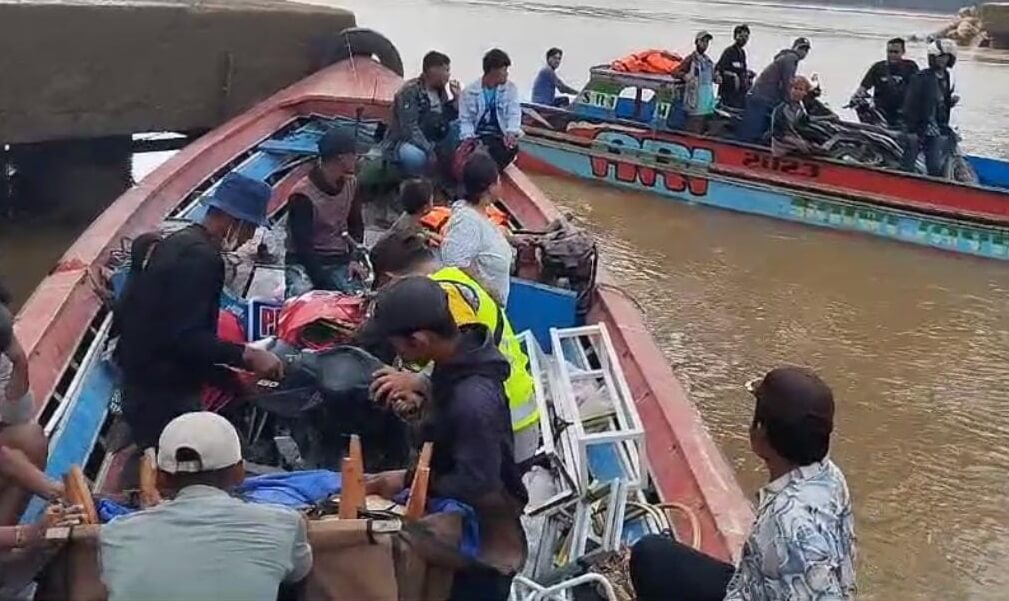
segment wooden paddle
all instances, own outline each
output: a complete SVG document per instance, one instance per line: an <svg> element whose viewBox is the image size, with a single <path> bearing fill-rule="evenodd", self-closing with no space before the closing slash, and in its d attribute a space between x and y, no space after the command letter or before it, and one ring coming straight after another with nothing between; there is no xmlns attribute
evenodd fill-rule
<svg viewBox="0 0 1009 601"><path fill-rule="evenodd" d="M73 464L63 478L64 482L66 500L72 505L80 505L83 509L83 523L88 524L98 524L99 520L95 504L85 477L80 467Z"/></svg>
<svg viewBox="0 0 1009 601"><path fill-rule="evenodd" d="M434 445L430 442L425 442L422 448L412 483L404 517L405 521L416 521L424 516L428 494L430 475L430 463Z"/></svg>
<svg viewBox="0 0 1009 601"><path fill-rule="evenodd" d="M339 514L340 519L357 519L359 510L364 509L365 501L365 493L363 456L360 438L356 435L351 435L347 457L341 462L342 488L340 497Z"/></svg>

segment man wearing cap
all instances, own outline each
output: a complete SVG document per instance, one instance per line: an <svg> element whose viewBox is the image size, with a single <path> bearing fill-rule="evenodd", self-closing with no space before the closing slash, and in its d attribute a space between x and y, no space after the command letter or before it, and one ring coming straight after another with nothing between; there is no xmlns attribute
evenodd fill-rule
<svg viewBox="0 0 1009 601"><path fill-rule="evenodd" d="M345 234L357 242L363 242L364 225L356 175L356 137L352 130L344 127L333 127L323 135L318 144L319 159L306 178L296 185L288 200L287 256L285 273L287 297L297 296L314 289L350 292L363 290L363 268L352 259L352 247Z"/></svg>
<svg viewBox="0 0 1009 601"><path fill-rule="evenodd" d="M479 323L485 325L498 349L509 362L510 372L504 386L511 414L516 462L522 463L532 458L538 449L540 440L539 415L534 395L534 381L528 369L529 361L504 311L488 292L474 279L457 267L442 267L421 236L404 233L393 233L379 240L371 250L371 261L376 274L375 287L383 287L392 281L412 275L427 276L439 283L447 295L450 313L457 325ZM405 370L395 370L390 367L377 374L373 388L376 398L396 401L400 397L417 398L428 392L428 380L421 374ZM370 326L366 325L358 331L366 344L375 342L368 339Z"/></svg>
<svg viewBox="0 0 1009 601"><path fill-rule="evenodd" d="M674 76L682 77L685 82L684 101L684 108L687 114L686 130L695 133L704 133L707 120L714 111L716 101L714 89L714 85L718 82L718 76L714 69L714 64L706 53L713 36L708 31L700 31L695 37L695 51L686 57L673 72Z"/></svg>
<svg viewBox="0 0 1009 601"><path fill-rule="evenodd" d="M769 129L771 113L779 104L788 100L793 78L796 74L798 63L808 56L811 46L809 39L801 36L795 40L791 48L783 50L776 55L774 61L763 70L755 81L746 100L746 104L737 135L743 142L760 143Z"/></svg>
<svg viewBox="0 0 1009 601"><path fill-rule="evenodd" d="M296 512L277 506L247 503L228 494L245 479L239 438L233 426L225 418L210 412L194 412L175 418L162 432L157 452L158 485L175 497L149 509L118 518L103 527L100 536L101 579L107 589L109 601L155 600L162 601L229 600L276 601L280 583L300 581L312 568L312 552L308 543L305 520Z"/></svg>
<svg viewBox="0 0 1009 601"><path fill-rule="evenodd" d="M222 366L245 368L262 377L279 378L282 374L282 362L270 352L250 346L222 341L217 335L218 315L225 271L221 251L233 251L250 239L258 226L265 225L271 190L266 183L233 172L223 178L208 200L208 210L202 223L193 224L155 243L147 251L145 264L130 274L130 280L117 306L120 335L115 356L122 370L123 414L135 441L141 449L153 446L165 425L179 414L201 410L201 387L223 375Z"/></svg>
<svg viewBox="0 0 1009 601"><path fill-rule="evenodd" d="M420 428L421 440L433 442L430 495L455 499L470 505L477 514L482 543L474 564L455 573L452 601L503 601L508 599L512 577L526 562L526 541L519 518L529 498L515 462L511 420L503 384L509 374L509 364L494 345L490 331L483 324L457 326L450 311L446 293L438 283L426 277L410 275L383 288L376 299L372 327L389 338L396 352L404 361L434 365L431 377L431 402L424 407L425 415ZM403 470L370 476L365 483L370 493L391 496L403 490L411 475Z"/></svg>
<svg viewBox="0 0 1009 601"><path fill-rule="evenodd" d="M646 536L633 547L630 564L631 577L639 601L667 600L672 593L680 601L738 601L762 599L815 599L848 600L855 599L855 542L851 501L846 481L840 469L827 457L834 418L834 401L830 388L809 369L782 366L747 386L756 402L749 433L752 451L763 461L769 473L769 483L759 491L756 517L736 568L667 537L655 535Z"/></svg>
<svg viewBox="0 0 1009 601"><path fill-rule="evenodd" d="M749 89L750 79L745 48L750 36L749 25L743 24L735 27L733 31L734 43L724 50L719 60L716 64L715 71L721 76L721 83L719 87L719 97L722 104L728 107L742 109L745 104L746 95Z"/></svg>

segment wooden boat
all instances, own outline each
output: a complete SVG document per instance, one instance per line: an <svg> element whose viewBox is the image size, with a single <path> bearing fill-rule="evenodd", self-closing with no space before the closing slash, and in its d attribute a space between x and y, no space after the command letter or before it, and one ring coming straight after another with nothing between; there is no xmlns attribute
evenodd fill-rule
<svg viewBox="0 0 1009 601"><path fill-rule="evenodd" d="M122 248L123 240L158 227L167 219L184 221L201 217L201 198L224 174L236 170L274 185L273 212L279 214L290 188L305 174L318 137L329 122L340 119L371 127L387 116L392 97L402 81L398 75L370 58L354 57L331 66L286 89L191 143L118 199L75 242L23 306L15 330L31 358L32 389L39 402L39 418L51 437L48 473L57 478L77 464L106 489L114 488L121 466L106 453L102 437L118 399L116 372L107 355L111 315L94 288L96 272ZM585 322L605 324L643 424L651 478L660 499L677 504L693 517L694 538L704 552L728 560L737 555L752 518L751 509L724 458L649 333L633 300L611 283L610 276L601 269L598 290ZM520 170L512 166L504 173L502 207L520 228L542 229L560 213ZM255 331L268 332L263 318L271 307L251 304ZM23 519L32 520L42 506L36 499Z"/></svg>
<svg viewBox="0 0 1009 601"><path fill-rule="evenodd" d="M519 165L528 171L571 176L654 193L671 199L830 228L858 232L988 258L1009 259L1009 162L972 156L969 160L982 184L970 185L827 159L772 155L769 148L671 130L667 118L677 104L681 86L672 77L621 73L602 66L592 69L590 81L568 110L526 104Z"/></svg>

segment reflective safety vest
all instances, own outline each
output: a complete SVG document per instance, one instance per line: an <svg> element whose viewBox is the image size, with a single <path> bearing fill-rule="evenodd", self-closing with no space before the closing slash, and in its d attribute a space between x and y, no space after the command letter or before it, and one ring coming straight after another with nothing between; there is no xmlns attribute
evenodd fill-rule
<svg viewBox="0 0 1009 601"><path fill-rule="evenodd" d="M481 286L461 269L454 267L445 267L429 276L440 283L449 296L449 307L458 325L477 323L485 325L490 331L495 343L510 365L510 374L504 385L511 414L513 431L517 432L538 423L539 415L534 394L534 381L528 370L528 358L523 351L510 323L498 304ZM460 298L467 306L459 307Z"/></svg>

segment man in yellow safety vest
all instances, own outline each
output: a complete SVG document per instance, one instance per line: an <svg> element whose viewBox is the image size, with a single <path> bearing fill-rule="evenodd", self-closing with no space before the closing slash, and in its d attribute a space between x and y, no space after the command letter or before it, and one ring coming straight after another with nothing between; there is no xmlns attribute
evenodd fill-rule
<svg viewBox="0 0 1009 601"><path fill-rule="evenodd" d="M528 370L528 360L502 308L476 281L459 268L441 266L420 236L403 233L390 233L376 243L371 252L371 258L376 278L376 287L380 287L392 280L411 275L426 275L440 284L448 298L450 312L458 326L479 322L488 328L501 353L509 362L512 371L504 384L510 410L515 441L516 462L521 463L534 456L539 444L539 414L534 395L534 381ZM386 368L378 373L372 388L378 399L418 400L424 396L427 384L425 379L417 374Z"/></svg>

